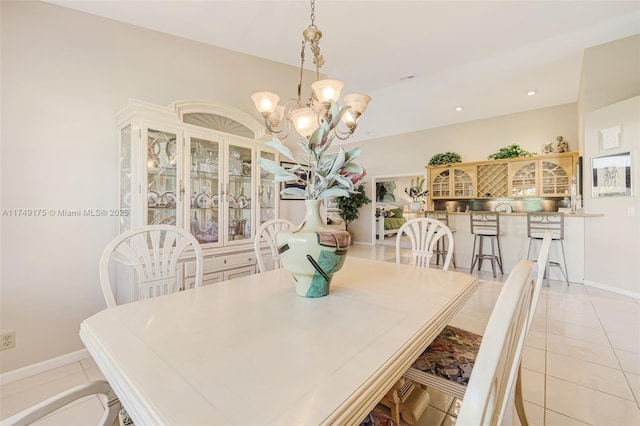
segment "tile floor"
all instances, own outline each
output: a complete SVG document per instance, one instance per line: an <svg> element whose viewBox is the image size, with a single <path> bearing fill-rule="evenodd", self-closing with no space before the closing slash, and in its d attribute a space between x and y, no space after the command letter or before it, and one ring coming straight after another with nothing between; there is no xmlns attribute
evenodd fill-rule
<svg viewBox="0 0 640 426"><path fill-rule="evenodd" d="M557 425L562 426L585 425L640 425L640 300L576 284L567 287L564 283L552 281L551 286L543 290L523 356L523 390L529 422L533 425ZM15 382L0 385L0 420L5 418L30 405L51 395L80 383L103 377L91 359L81 361ZM494 280L490 272L480 272L480 287L452 321L453 325L478 333L482 333L505 277ZM44 419L38 424L49 425L82 425L95 424L100 415L100 400L96 397L90 397ZM437 391L430 390L431 404L417 425L453 425L460 406L460 401ZM352 256L394 261L394 247L354 245L349 252Z"/></svg>

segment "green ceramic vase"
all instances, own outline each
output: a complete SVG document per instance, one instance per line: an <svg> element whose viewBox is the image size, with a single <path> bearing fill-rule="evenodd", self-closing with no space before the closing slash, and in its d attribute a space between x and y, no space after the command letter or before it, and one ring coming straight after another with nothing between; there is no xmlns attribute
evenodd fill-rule
<svg viewBox="0 0 640 426"><path fill-rule="evenodd" d="M306 200L306 215L303 224L297 229L279 232L276 237L278 247L283 268L292 274L295 281L296 293L300 296L312 298L328 296L330 284L334 274L341 269L345 261L347 252L350 245L350 234L346 231L333 228L327 225L320 212L320 200Z"/></svg>

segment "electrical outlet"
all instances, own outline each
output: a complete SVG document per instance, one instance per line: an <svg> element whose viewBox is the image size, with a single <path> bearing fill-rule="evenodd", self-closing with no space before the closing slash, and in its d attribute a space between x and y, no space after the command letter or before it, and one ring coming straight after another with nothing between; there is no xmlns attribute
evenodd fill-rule
<svg viewBox="0 0 640 426"><path fill-rule="evenodd" d="M13 348L17 345L16 344L15 331L8 331L10 332L5 332L0 334L0 351Z"/></svg>

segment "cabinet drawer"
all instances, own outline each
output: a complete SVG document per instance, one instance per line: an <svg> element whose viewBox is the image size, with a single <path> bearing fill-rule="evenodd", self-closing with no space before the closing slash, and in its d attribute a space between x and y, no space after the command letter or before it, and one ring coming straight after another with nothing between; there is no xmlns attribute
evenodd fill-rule
<svg viewBox="0 0 640 426"><path fill-rule="evenodd" d="M249 252L232 255L210 258L204 258L203 273L204 275L228 269L244 266L251 266L256 264L255 252ZM195 261L185 262L185 276L189 277L195 275L196 265Z"/></svg>

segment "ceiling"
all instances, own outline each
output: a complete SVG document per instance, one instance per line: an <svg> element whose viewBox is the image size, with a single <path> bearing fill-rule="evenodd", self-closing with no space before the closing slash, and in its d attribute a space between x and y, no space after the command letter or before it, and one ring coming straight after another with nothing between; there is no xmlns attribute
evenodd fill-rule
<svg viewBox="0 0 640 426"><path fill-rule="evenodd" d="M591 0L587 1L486 1L316 0L315 23L324 33L320 46L326 62L321 71L346 83L343 93L358 92L369 94L373 99L361 122L353 140L364 140L494 116L558 105L577 101L583 52L587 48L640 33L640 1ZM186 1L149 0L65 1L53 0L52 3L139 26L299 67L301 33L310 23L310 2L302 0L221 1L217 0ZM531 89L538 93L534 96L526 96ZM462 111L455 111L455 106L463 106Z"/></svg>

